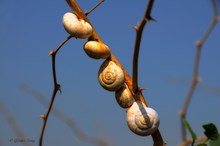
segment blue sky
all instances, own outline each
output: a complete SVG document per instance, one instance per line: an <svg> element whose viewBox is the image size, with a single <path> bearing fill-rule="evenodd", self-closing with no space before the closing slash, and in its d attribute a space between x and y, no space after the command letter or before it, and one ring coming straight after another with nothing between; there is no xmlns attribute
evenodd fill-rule
<svg viewBox="0 0 220 146"><path fill-rule="evenodd" d="M1 93L0 100L14 116L18 125L22 128L27 138L34 139L33 146L37 145L42 121L38 116L46 112L44 106L33 96L20 89L20 85L26 85L40 92L49 100L52 93L53 87L51 68L51 58L48 51L56 48L61 41L68 36L62 25L62 16L71 10L65 1L48 1L42 0L32 1L0 0L0 89ZM158 111L161 119L160 130L163 137L168 145L178 145L181 141L179 119L178 112L182 106L189 87L192 72L195 50L195 41L201 38L212 18L212 9L210 1L206 0L167 1L157 0L153 8L152 15L157 21L149 23L145 28L142 40L139 62L139 85L146 89L143 93L149 105ZM54 105L74 120L80 129L88 135L105 139L111 145L132 145L141 146L153 143L150 137L140 137L135 135L128 129L125 119L125 111L118 106L115 100L114 93L106 91L99 85L97 78L97 72L103 60L93 60L85 54L82 47L86 40L71 39L60 51L57 57L57 71L58 81L62 87L62 94L58 94ZM92 23L103 40L130 74L132 69L132 57L135 36L135 32L132 27L138 23L142 17L145 10L147 0L131 1L106 1L88 16ZM213 121L220 129L220 111L219 104L220 80L219 76L220 72L219 64L220 60L220 30L220 26L218 23L202 50L200 69L200 75L204 84L217 89L217 95L199 87L194 94L187 117L198 135L202 135L203 131L201 125ZM82 142L74 137L68 127L51 114L48 121L44 139L44 145L76 145L81 146L92 145ZM9 138L17 138L3 116L1 114L0 119L1 134L0 139L0 145L7 146L20 145L9 142ZM99 1L78 0L79 4L86 12Z"/></svg>

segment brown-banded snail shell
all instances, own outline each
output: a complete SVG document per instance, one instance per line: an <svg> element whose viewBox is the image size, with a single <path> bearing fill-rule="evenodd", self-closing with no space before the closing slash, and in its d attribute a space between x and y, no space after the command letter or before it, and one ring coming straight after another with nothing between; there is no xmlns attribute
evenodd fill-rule
<svg viewBox="0 0 220 146"><path fill-rule="evenodd" d="M129 108L133 103L133 97L127 85L125 83L120 89L115 92L115 95L117 103L121 106L119 107L125 108Z"/></svg>
<svg viewBox="0 0 220 146"><path fill-rule="evenodd" d="M124 83L124 78L125 78L123 70L112 61L108 60L105 60L103 64L101 66L98 73L98 79L101 86L105 89L109 91L115 91L119 89Z"/></svg>
<svg viewBox="0 0 220 146"><path fill-rule="evenodd" d="M89 41L85 43L83 47L84 49L84 50L88 56L95 59L99 59L101 58L105 59L109 57L110 55L110 50L108 46L103 43L95 41Z"/></svg>
<svg viewBox="0 0 220 146"><path fill-rule="evenodd" d="M63 25L66 31L72 36L78 38L88 38L92 35L93 31L93 29L91 25L89 23L82 19L80 19L74 14L70 12L68 12L64 14L63 19Z"/></svg>
<svg viewBox="0 0 220 146"><path fill-rule="evenodd" d="M135 101L132 106L128 109L127 114L127 124L130 130L136 134L142 136L147 136L152 134L158 129L159 123L159 117L157 113L154 109L147 107L143 106L143 104L139 101Z"/></svg>

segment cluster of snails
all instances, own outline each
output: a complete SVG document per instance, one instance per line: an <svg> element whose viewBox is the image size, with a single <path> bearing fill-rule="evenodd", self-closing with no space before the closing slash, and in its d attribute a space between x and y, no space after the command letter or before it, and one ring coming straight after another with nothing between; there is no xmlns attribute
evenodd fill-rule
<svg viewBox="0 0 220 146"><path fill-rule="evenodd" d="M134 101L133 96L126 83L125 82L125 77L124 72L119 66L109 59L111 52L108 46L103 43L90 39L93 34L93 27L89 23L84 20L78 18L75 14L69 12L63 15L63 24L65 29L70 35L74 37L83 39L88 37L88 41L83 46L84 50L89 57L96 59L106 59L102 64L98 72L98 79L101 86L105 89L109 91L115 91L115 97L117 102L122 108L126 109L127 114L127 124L130 130L136 134L141 136L145 136L150 135L156 131L159 125L159 117L157 113L154 109L147 107L139 101Z"/></svg>

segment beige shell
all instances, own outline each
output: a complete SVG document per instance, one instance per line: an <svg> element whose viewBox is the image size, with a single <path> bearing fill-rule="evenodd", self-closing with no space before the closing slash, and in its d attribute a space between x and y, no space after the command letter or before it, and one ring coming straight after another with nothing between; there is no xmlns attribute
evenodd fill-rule
<svg viewBox="0 0 220 146"><path fill-rule="evenodd" d="M119 107L125 108L129 108L133 103L133 97L129 89L128 88L128 87L125 83L120 89L115 92L115 95L117 103L121 106Z"/></svg>
<svg viewBox="0 0 220 146"><path fill-rule="evenodd" d="M74 37L79 38L88 38L92 35L93 31L93 29L91 25L87 22L85 20L79 19L78 18L76 15L70 12L68 12L64 14L63 19L63 25L65 29L68 33Z"/></svg>
<svg viewBox="0 0 220 146"><path fill-rule="evenodd" d="M101 66L99 71L98 74L98 79L101 86L105 89L109 91L115 91L119 89L124 83L124 74L123 70L112 61L108 60L106 60Z"/></svg>
<svg viewBox="0 0 220 146"><path fill-rule="evenodd" d="M88 56L95 59L99 59L101 58L105 59L109 57L110 55L110 50L108 46L102 43L95 41L89 41L85 43L83 49L84 47L84 50Z"/></svg>
<svg viewBox="0 0 220 146"><path fill-rule="evenodd" d="M158 129L159 123L160 122L159 117L157 113L154 109L148 107L144 107L142 103L139 101L135 101L132 106L128 109L127 114L127 124L130 130L136 134L142 136L147 136L152 134Z"/></svg>

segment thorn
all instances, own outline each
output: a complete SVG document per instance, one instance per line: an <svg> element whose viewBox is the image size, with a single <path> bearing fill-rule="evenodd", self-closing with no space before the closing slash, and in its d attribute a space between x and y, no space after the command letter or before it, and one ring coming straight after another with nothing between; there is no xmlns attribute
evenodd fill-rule
<svg viewBox="0 0 220 146"><path fill-rule="evenodd" d="M182 117L186 114L185 113L182 109L178 112L180 116L181 117Z"/></svg>
<svg viewBox="0 0 220 146"><path fill-rule="evenodd" d="M219 16L215 16L214 20L217 22L220 20L220 17Z"/></svg>
<svg viewBox="0 0 220 146"><path fill-rule="evenodd" d="M196 76L194 79L197 83L202 82L202 78L200 76Z"/></svg>
<svg viewBox="0 0 220 146"><path fill-rule="evenodd" d="M87 16L89 13L90 12L86 10L84 14Z"/></svg>
<svg viewBox="0 0 220 146"><path fill-rule="evenodd" d="M62 95L61 85L59 84L56 85L56 90L60 92Z"/></svg>
<svg viewBox="0 0 220 146"><path fill-rule="evenodd" d="M139 88L139 92L141 92L146 89L144 88Z"/></svg>
<svg viewBox="0 0 220 146"><path fill-rule="evenodd" d="M133 30L134 28L137 32L138 28L138 25L134 26L133 25Z"/></svg>
<svg viewBox="0 0 220 146"><path fill-rule="evenodd" d="M49 55L53 55L55 52L56 51L52 50L49 52Z"/></svg>
<svg viewBox="0 0 220 146"><path fill-rule="evenodd" d="M57 90L61 93L59 94L62 94L62 90L61 89Z"/></svg>
<svg viewBox="0 0 220 146"><path fill-rule="evenodd" d="M45 116L47 115L43 114L39 116L40 118L45 119L47 117Z"/></svg>
<svg viewBox="0 0 220 146"><path fill-rule="evenodd" d="M202 42L199 40L195 42L196 46L200 48L202 46Z"/></svg>
<svg viewBox="0 0 220 146"><path fill-rule="evenodd" d="M157 20L151 16L150 15L149 20L152 21L157 22Z"/></svg>

